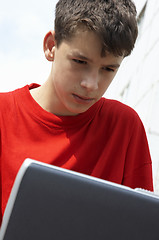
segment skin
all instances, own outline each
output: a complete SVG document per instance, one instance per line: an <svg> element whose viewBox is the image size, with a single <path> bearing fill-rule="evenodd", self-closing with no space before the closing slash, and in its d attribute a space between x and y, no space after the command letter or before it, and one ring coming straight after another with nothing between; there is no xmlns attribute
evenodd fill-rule
<svg viewBox="0 0 159 240"><path fill-rule="evenodd" d="M124 57L117 57L107 52L103 58L102 55L102 47L101 42L97 35L94 32L82 29L79 29L72 38L67 41L63 40L58 47L55 40L55 32L51 31L44 37L44 51L46 59L53 62L51 72L46 82L41 86L30 91L31 95L40 106L47 111L60 116L71 116L79 114L86 111L101 98L109 86L115 76Z"/></svg>

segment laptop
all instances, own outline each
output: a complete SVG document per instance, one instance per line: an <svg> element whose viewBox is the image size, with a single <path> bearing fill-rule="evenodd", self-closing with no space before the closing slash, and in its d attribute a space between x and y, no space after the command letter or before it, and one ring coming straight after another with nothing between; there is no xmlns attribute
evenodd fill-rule
<svg viewBox="0 0 159 240"><path fill-rule="evenodd" d="M0 240L91 240L155 240L159 240L159 197L146 191L134 190L130 188L75 172L35 161L27 158L23 164L16 178L4 215L0 233Z"/></svg>

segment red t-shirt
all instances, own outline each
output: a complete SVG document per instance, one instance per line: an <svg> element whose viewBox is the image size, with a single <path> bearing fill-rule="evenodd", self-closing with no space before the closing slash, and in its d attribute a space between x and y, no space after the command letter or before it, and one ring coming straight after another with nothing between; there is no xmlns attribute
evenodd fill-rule
<svg viewBox="0 0 159 240"><path fill-rule="evenodd" d="M0 172L1 202L1 210L3 215L10 192L17 173L25 158L29 158L76 171L128 186L134 188L138 187L153 191L152 176L152 170L150 154L144 128L136 112L129 107L117 101L102 98L84 113L74 116L60 117L46 111L37 104L30 94L28 85L12 92L0 94ZM33 84L29 88L37 87L37 85Z"/></svg>

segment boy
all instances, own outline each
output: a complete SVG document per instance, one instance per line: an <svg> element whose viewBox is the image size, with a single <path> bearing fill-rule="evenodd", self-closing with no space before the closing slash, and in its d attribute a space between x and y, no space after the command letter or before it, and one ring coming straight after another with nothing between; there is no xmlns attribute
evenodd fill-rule
<svg viewBox="0 0 159 240"><path fill-rule="evenodd" d="M153 190L151 160L144 128L137 114L129 107L119 102L102 98L102 96L112 81L124 57L130 54L134 46L137 36L136 11L133 3L129 0L59 0L56 6L55 31L51 31L44 37L44 52L47 60L53 62L50 75L45 83L41 87L35 83L12 92L0 94L0 134L1 144L0 149L1 183L1 200L2 216L15 178L15 177L24 159L29 158L94 176L128 186L133 188L138 187Z"/></svg>

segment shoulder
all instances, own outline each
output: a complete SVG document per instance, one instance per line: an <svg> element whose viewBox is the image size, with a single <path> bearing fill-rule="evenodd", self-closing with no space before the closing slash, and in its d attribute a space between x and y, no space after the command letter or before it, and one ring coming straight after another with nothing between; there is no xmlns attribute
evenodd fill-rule
<svg viewBox="0 0 159 240"><path fill-rule="evenodd" d="M4 92L0 93L0 111L2 111L4 109L8 109L10 105L10 104L12 101L12 92Z"/></svg>
<svg viewBox="0 0 159 240"><path fill-rule="evenodd" d="M142 125L141 119L140 118L136 111L129 106L120 102L116 100L114 100L102 98L101 100L100 109L98 113L101 120L105 120L104 119L113 125L119 125L123 127L129 126L131 128L135 127L138 125Z"/></svg>
<svg viewBox="0 0 159 240"><path fill-rule="evenodd" d="M1 114L3 112L7 112L12 111L12 110L14 106L15 104L16 106L16 99L18 96L22 96L21 95L28 87L29 86L24 86L26 87L19 88L12 91L6 92L1 92L0 95L0 110Z"/></svg>
<svg viewBox="0 0 159 240"><path fill-rule="evenodd" d="M101 100L102 102L101 109L101 113L105 115L109 114L108 113L112 116L116 117L120 118L118 117L133 118L139 118L138 114L137 113L134 109L127 105L116 100L114 100L102 98Z"/></svg>

